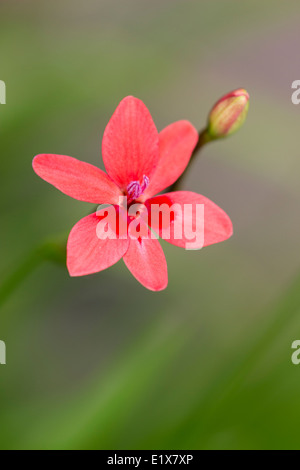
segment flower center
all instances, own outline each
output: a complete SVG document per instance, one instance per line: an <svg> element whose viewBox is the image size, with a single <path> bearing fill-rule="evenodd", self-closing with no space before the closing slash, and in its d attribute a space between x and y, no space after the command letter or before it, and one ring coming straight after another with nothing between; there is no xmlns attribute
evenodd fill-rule
<svg viewBox="0 0 300 470"><path fill-rule="evenodd" d="M128 201L130 202L136 199L142 195L142 194L148 186L149 184L149 178L145 175L143 175L143 180L141 184L139 181L131 181L127 187L127 191Z"/></svg>

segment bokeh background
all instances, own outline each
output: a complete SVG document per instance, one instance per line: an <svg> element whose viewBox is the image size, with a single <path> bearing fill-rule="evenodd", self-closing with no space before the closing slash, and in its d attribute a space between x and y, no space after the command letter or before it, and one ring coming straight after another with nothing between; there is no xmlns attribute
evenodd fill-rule
<svg viewBox="0 0 300 470"><path fill-rule="evenodd" d="M291 363L291 343L300 337L300 186L300 155L299 142L300 108L291 103L291 82L299 78L299 0L257 0L94 0L26 1L12 0L0 2L1 79L7 83L7 105L0 105L0 201L1 209L0 252L0 337L7 345L7 366L0 366L0 448L10 449L300 449L300 367ZM163 243L169 267L169 287L161 293L148 292L130 275L122 261L107 271L85 278L71 279L51 248L90 210L92 206L68 198L38 178L30 167L33 156L41 152L70 155L102 167L101 142L103 130L119 101L130 93L142 99L150 110L159 129L178 119L189 119L198 129L202 128L211 105L226 92L244 86L251 95L250 114L242 130L229 139L206 146L184 181L184 188L202 193L220 205L232 217L235 233L229 241L193 253ZM48 251L48 261L42 259L41 243Z"/></svg>

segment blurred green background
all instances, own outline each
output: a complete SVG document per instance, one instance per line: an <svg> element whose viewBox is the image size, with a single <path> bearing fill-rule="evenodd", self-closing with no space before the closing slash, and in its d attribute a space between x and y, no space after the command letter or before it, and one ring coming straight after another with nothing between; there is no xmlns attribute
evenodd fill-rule
<svg viewBox="0 0 300 470"><path fill-rule="evenodd" d="M71 279L65 267L51 262L39 263L0 308L0 339L7 343L7 366L0 366L0 448L10 449L300 449L300 368L291 363L291 343L300 337L300 222L300 157L299 142L300 108L291 103L291 82L299 78L299 1L265 0L198 0L94 0L26 1L12 0L0 3L1 79L7 83L7 105L0 105L1 196L0 281L7 289L6 280L43 240L70 231L71 227L91 210L91 206L68 198L35 176L30 163L38 152L70 155L102 167L101 140L104 128L119 101L130 93L145 101L159 129L178 119L188 119L200 130L212 105L223 93L244 86L251 95L250 113L244 128L230 139L207 146L184 181L185 188L204 194L222 207L232 217L235 233L231 240L194 253L163 243L169 267L169 287L161 293L148 292L130 274L122 261L108 270L90 277Z"/></svg>

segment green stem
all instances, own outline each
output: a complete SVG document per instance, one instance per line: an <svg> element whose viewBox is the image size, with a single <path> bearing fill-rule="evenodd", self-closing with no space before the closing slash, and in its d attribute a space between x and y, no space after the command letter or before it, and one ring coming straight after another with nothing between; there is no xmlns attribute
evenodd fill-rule
<svg viewBox="0 0 300 470"><path fill-rule="evenodd" d="M208 134L207 132L207 128L206 128L199 132L199 137L198 142L193 152L188 165L182 174L178 179L177 181L173 183L173 185L169 188L168 192L171 191L175 191L179 189L184 178L190 165L191 165L196 156L200 150L204 145L212 140Z"/></svg>
<svg viewBox="0 0 300 470"><path fill-rule="evenodd" d="M0 307L4 306L3 305L10 296L18 287L22 282L43 260L40 255L39 250L35 249L28 255L10 275L1 283L0 290Z"/></svg>
<svg viewBox="0 0 300 470"><path fill-rule="evenodd" d="M66 247L65 236L55 241L51 241L47 240L34 249L29 254L5 280L0 284L0 307L2 307L7 300L27 277L35 270L35 268L45 261L52 261L60 264L65 261L65 245Z"/></svg>

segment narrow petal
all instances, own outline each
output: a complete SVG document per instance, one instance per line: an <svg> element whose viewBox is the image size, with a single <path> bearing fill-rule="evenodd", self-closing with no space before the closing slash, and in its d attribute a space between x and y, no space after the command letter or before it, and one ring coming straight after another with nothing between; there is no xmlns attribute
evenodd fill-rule
<svg viewBox="0 0 300 470"><path fill-rule="evenodd" d="M162 247L157 239L151 239L151 232L147 227L148 234L148 238L130 238L128 250L123 258L127 267L136 279L145 287L153 291L159 291L167 288L168 280L167 265L164 253Z"/></svg>
<svg viewBox="0 0 300 470"><path fill-rule="evenodd" d="M102 209L101 211L87 216L79 221L73 228L70 233L67 245L67 266L71 276L80 276L95 273L103 270L111 266L121 259L128 249L129 239L112 238L100 239L99 234L98 224L105 214L106 210Z"/></svg>
<svg viewBox="0 0 300 470"><path fill-rule="evenodd" d="M150 178L157 164L159 156L158 143L158 133L154 123L150 114L143 102L129 95L121 101L109 122L105 130L102 143L102 151L104 164L108 174L115 182L119 187L125 190L130 183L138 181L141 183L144 176Z"/></svg>
<svg viewBox="0 0 300 470"><path fill-rule="evenodd" d="M160 156L156 170L151 179L148 187L143 196L144 200L160 192L174 183L184 171L189 161L198 140L198 132L190 122L182 120L174 123L168 126L159 133L159 146Z"/></svg>
<svg viewBox="0 0 300 470"><path fill-rule="evenodd" d="M114 182L109 178L107 174L98 168L88 163L80 161L74 158L68 156L48 154L39 154L33 160L33 170L43 179L54 186L65 194L79 200L96 204L105 203L117 204L121 192Z"/></svg>
<svg viewBox="0 0 300 470"><path fill-rule="evenodd" d="M198 249L212 244L221 242L229 238L233 233L231 220L224 211L209 199L196 193L186 191L170 192L150 199L145 203L148 210L148 224L164 239L174 245L188 249ZM162 215L158 217L161 209Z"/></svg>

